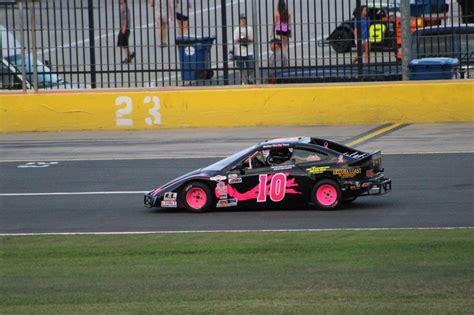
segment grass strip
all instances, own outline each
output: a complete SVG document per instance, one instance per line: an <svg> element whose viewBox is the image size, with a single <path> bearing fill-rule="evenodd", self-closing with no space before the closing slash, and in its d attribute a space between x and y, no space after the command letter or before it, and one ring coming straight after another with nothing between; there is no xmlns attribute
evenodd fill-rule
<svg viewBox="0 0 474 315"><path fill-rule="evenodd" d="M106 314L129 313L162 313L171 314L194 313L230 314L345 313L383 314L414 313L471 313L474 308L474 229L457 230L349 231L286 233L233 233L138 235L0 237L0 314L25 313L97 313Z"/></svg>

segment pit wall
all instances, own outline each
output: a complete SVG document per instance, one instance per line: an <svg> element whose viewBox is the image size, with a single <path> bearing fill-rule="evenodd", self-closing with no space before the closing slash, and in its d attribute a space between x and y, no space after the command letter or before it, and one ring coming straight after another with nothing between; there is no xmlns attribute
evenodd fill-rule
<svg viewBox="0 0 474 315"><path fill-rule="evenodd" d="M57 93L0 94L0 132L111 130L151 130L163 128L206 127L228 127L302 125L377 124L392 122L403 123L474 122L474 81L464 81L436 81L411 83L290 86L266 86L251 88L229 88L172 90L120 90L69 92Z"/></svg>

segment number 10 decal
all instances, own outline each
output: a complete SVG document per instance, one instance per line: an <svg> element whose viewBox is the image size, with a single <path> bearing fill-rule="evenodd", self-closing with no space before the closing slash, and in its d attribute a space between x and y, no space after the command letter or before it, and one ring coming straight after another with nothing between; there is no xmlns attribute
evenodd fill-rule
<svg viewBox="0 0 474 315"><path fill-rule="evenodd" d="M259 176L259 189L258 193L257 202L267 202L267 196L269 190L270 199L274 202L279 202L283 200L285 196L286 190L287 179L285 173L277 173L271 177L271 182L268 189L267 181L268 181L268 174L263 174Z"/></svg>

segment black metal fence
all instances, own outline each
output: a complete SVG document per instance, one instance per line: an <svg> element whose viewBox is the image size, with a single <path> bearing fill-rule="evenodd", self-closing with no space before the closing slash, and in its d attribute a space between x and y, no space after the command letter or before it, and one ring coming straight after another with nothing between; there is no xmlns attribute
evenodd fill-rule
<svg viewBox="0 0 474 315"><path fill-rule="evenodd" d="M289 18L285 23L285 11L279 9L279 0L80 0L0 0L0 16L1 54L0 83L2 89L57 88L125 88L281 83L400 80L402 75L402 23L409 23L411 36L409 40L413 58L426 57L451 57L460 59L461 77L471 77L474 45L474 19L471 0L411 0L410 16L401 16L399 0L286 0ZM117 47L119 31L128 34L128 51L122 47ZM368 5L367 16L370 21L365 27L363 18L359 18L361 5ZM249 29L241 23L244 15ZM121 10L121 1L128 10Z"/></svg>

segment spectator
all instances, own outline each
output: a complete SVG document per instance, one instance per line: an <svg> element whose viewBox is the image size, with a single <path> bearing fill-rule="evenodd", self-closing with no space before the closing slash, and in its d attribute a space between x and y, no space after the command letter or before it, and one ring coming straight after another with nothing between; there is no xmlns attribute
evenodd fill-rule
<svg viewBox="0 0 474 315"><path fill-rule="evenodd" d="M130 11L127 5L127 0L119 0L119 13L120 29L118 37L118 42L117 46L123 49L126 57L122 63L129 63L135 58L135 53L130 53L129 45L130 27Z"/></svg>
<svg viewBox="0 0 474 315"><path fill-rule="evenodd" d="M174 7L176 13L176 17L178 24L178 35L188 35L189 33L189 9L191 8L191 4L189 0L175 0Z"/></svg>
<svg viewBox="0 0 474 315"><path fill-rule="evenodd" d="M291 23L291 15L287 7L285 0L279 0L277 9L274 14L275 25L274 29L276 34L282 41L283 51L288 53L289 49L289 39L291 36L291 31L290 27Z"/></svg>
<svg viewBox="0 0 474 315"><path fill-rule="evenodd" d="M275 81L277 71L284 67L288 67L288 57L286 53L282 49L282 43L281 39L273 38L270 42L270 46L271 52L268 61L268 83L274 83Z"/></svg>
<svg viewBox="0 0 474 315"><path fill-rule="evenodd" d="M239 18L239 26L235 28L233 37L234 47L234 59L236 62L241 74L241 80L243 85L246 84L253 83L255 62L254 61L252 41L253 43L253 29L247 25L247 18L245 14L241 14Z"/></svg>
<svg viewBox="0 0 474 315"><path fill-rule="evenodd" d="M159 3L157 11L158 10L159 10L157 20L156 18L157 30L158 34L159 32L160 40L161 42L160 47L166 47L167 45L167 28L168 28L167 24L168 18L166 17L170 16L171 9L171 5L170 0L149 0L150 6L154 8L155 7L155 3Z"/></svg>
<svg viewBox="0 0 474 315"><path fill-rule="evenodd" d="M359 11L361 28L360 32L362 45L362 49L365 63L369 63L369 53L370 49L369 42L369 36L370 20L368 17L368 8L366 5L362 5ZM359 22L357 13L354 19L354 31L356 43L358 43L358 26ZM358 56L354 56L351 62L356 63L358 60Z"/></svg>

